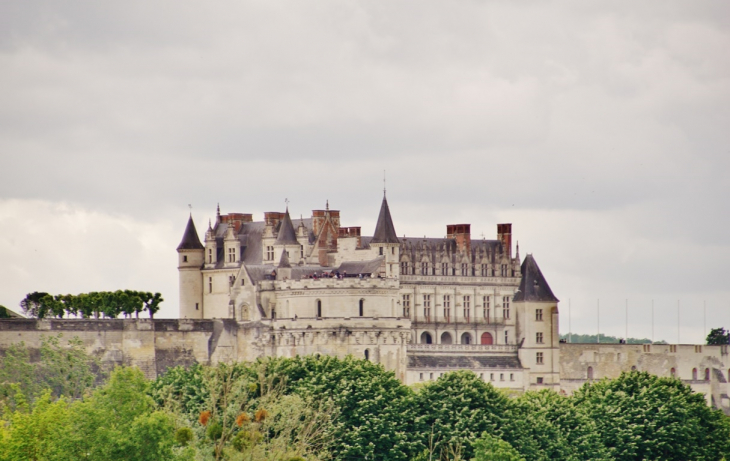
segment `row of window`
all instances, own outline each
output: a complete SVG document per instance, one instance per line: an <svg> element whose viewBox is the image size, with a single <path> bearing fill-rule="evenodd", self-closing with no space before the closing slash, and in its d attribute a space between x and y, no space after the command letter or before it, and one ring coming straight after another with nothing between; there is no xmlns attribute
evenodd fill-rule
<svg viewBox="0 0 730 461"><path fill-rule="evenodd" d="M423 315L428 323L431 319L431 310L432 294L423 294ZM443 295L443 300L442 304L443 310L443 318L446 322L450 322L451 318L451 295ZM462 297L463 318L468 322L471 318L471 296L466 295ZM489 296L482 297L482 310L483 318L488 321L491 319L491 305ZM411 299L411 294L402 294L403 317L410 317ZM502 298L502 315L504 319L510 319L510 297L506 296ZM539 320L542 320L542 314L540 309Z"/></svg>
<svg viewBox="0 0 730 461"><path fill-rule="evenodd" d="M485 345L490 345L494 344L494 339L491 333L487 332L483 332L480 338L480 344ZM433 338L430 332L423 331L420 337L420 344L433 344ZM448 345L453 344L453 340L451 334L448 332L443 332L441 335L439 344L443 344ZM470 333L464 332L461 336L461 340L460 344L472 344L472 337ZM509 331L505 330L504 333L504 344L509 344Z"/></svg>
<svg viewBox="0 0 730 461"><path fill-rule="evenodd" d="M274 261L275 257L275 253L274 246L266 246L265 249L265 261ZM304 247L300 245L300 259L304 259ZM291 255L288 250L287 253L287 257L291 257Z"/></svg>
<svg viewBox="0 0 730 461"><path fill-rule="evenodd" d="M587 369L587 379L591 380L595 379L593 367L589 366ZM692 380L697 382L698 378L698 369L693 367L692 372ZM710 381L710 369L705 367L704 374L704 381ZM677 377L676 369L673 366L670 370L670 377ZM632 366L632 371L637 371L637 366ZM728 377L730 377L730 369L728 369Z"/></svg>
<svg viewBox="0 0 730 461"><path fill-rule="evenodd" d="M488 265L490 264L471 265L467 263L462 263L458 266L444 262L439 265L424 262L413 264L404 260L400 264L400 270L402 275L416 275L416 271L420 275L437 275L454 276L458 275L465 276L480 276L484 277L491 276L496 276L496 269ZM515 277L515 270L510 268L507 264L500 264L500 277Z"/></svg>
<svg viewBox="0 0 730 461"><path fill-rule="evenodd" d="M509 373L509 381L513 382L515 381L515 377L514 373ZM505 373L499 373L499 381L505 381ZM490 373L490 378L489 376L490 381L495 381L495 373ZM429 376L428 380L434 380L434 373L432 372L428 374ZM419 380L424 382L424 373L419 373ZM479 373L480 379L484 380L484 373ZM444 372L440 372L437 377L443 376Z"/></svg>

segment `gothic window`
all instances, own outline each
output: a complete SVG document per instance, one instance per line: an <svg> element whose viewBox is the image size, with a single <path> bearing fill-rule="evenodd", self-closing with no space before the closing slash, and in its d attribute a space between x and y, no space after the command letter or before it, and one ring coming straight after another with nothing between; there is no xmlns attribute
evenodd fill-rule
<svg viewBox="0 0 730 461"><path fill-rule="evenodd" d="M536 313L535 318L536 321L542 321L543 319L543 310L541 309L536 309Z"/></svg>
<svg viewBox="0 0 730 461"><path fill-rule="evenodd" d="M536 364L543 364L543 352L537 352L536 355Z"/></svg>
<svg viewBox="0 0 730 461"><path fill-rule="evenodd" d="M448 263L441 263L441 275L448 275Z"/></svg>
<svg viewBox="0 0 730 461"><path fill-rule="evenodd" d="M401 274L403 275L407 275L408 263L404 261L400 263Z"/></svg>
<svg viewBox="0 0 730 461"><path fill-rule="evenodd" d="M480 271L481 276L487 276L488 274L488 265L486 264L481 264Z"/></svg>
<svg viewBox="0 0 730 461"><path fill-rule="evenodd" d="M470 300L470 296L464 296L463 301L463 312L466 322L469 322L470 314L470 304L471 306Z"/></svg>
<svg viewBox="0 0 730 461"><path fill-rule="evenodd" d="M449 323L450 315L450 295L444 295L443 300L443 316L447 323L448 321Z"/></svg>
<svg viewBox="0 0 730 461"><path fill-rule="evenodd" d="M537 332L536 335L536 343L541 344L543 343L543 333L541 332Z"/></svg>
<svg viewBox="0 0 730 461"><path fill-rule="evenodd" d="M403 317L410 317L410 296L411 295L407 294L402 296L403 310Z"/></svg>
<svg viewBox="0 0 730 461"><path fill-rule="evenodd" d="M421 275L428 275L428 263L426 262L422 262L421 265Z"/></svg>
<svg viewBox="0 0 730 461"><path fill-rule="evenodd" d="M209 263L213 264L212 263L212 249L209 249L208 251L209 259Z"/></svg>
<svg viewBox="0 0 730 461"><path fill-rule="evenodd" d="M506 320L510 318L510 299L507 295L507 297L503 297L503 318Z"/></svg>
<svg viewBox="0 0 730 461"><path fill-rule="evenodd" d="M431 311L431 295L427 294L426 294L424 295L423 296L424 316L426 319L426 321L430 321Z"/></svg>
<svg viewBox="0 0 730 461"><path fill-rule="evenodd" d="M461 275L464 276L468 275L468 264L464 263L462 263L461 266Z"/></svg>
<svg viewBox="0 0 730 461"><path fill-rule="evenodd" d="M507 266L506 264L502 264L501 267L501 275L502 277L506 277L507 275Z"/></svg>
<svg viewBox="0 0 730 461"><path fill-rule="evenodd" d="M489 322L490 316L490 297L488 296L484 296L483 299L483 313L484 319L486 319L488 323Z"/></svg>

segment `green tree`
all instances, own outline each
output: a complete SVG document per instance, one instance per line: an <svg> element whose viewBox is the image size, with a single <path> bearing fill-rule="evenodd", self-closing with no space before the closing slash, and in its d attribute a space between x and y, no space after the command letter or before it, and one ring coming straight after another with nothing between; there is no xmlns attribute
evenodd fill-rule
<svg viewBox="0 0 730 461"><path fill-rule="evenodd" d="M12 318L12 317L9 312L9 311L5 306L1 305L0 306L0 319L3 319Z"/></svg>
<svg viewBox="0 0 730 461"><path fill-rule="evenodd" d="M723 327L720 328L712 329L708 335L706 339L707 345L726 345L730 343L730 331L726 331Z"/></svg>
<svg viewBox="0 0 730 461"><path fill-rule="evenodd" d="M509 443L504 441L485 432L480 438L475 441L473 445L475 456L472 461L525 461L518 451L513 448Z"/></svg>
<svg viewBox="0 0 730 461"><path fill-rule="evenodd" d="M730 455L730 424L722 412L709 408L703 395L693 392L690 387L673 378L662 378L643 372L622 373L619 378L585 385L574 394L576 405L582 407L596 424L596 430L613 458L630 461L651 459L674 460L720 460Z"/></svg>
<svg viewBox="0 0 730 461"><path fill-rule="evenodd" d="M47 301L50 296L48 293L42 292L34 292L29 294L19 303L23 313L31 317L40 318L44 318L48 312Z"/></svg>
<svg viewBox="0 0 730 461"><path fill-rule="evenodd" d="M504 431L512 444L522 456L529 460L576 460L589 459L594 460L611 459L597 432L595 423L587 414L584 409L576 406L574 400L568 397L559 395L551 390L542 390L537 392L528 392L511 400L509 414Z"/></svg>
<svg viewBox="0 0 730 461"><path fill-rule="evenodd" d="M503 429L506 424L510 405L506 396L482 380L471 371L455 371L441 376L435 381L427 384L414 396L417 414L417 431L421 434L435 434L437 438L433 444L437 455L444 455L448 446L462 446L464 458L469 459L474 456L472 444L485 432L500 438L504 437ZM426 446L427 440L421 441Z"/></svg>

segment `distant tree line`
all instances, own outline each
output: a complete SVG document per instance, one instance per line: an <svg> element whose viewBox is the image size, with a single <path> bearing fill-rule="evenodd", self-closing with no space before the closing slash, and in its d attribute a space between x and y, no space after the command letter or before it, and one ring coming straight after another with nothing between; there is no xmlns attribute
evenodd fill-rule
<svg viewBox="0 0 730 461"><path fill-rule="evenodd" d="M62 318L66 316L72 316L86 318L116 318L121 315L139 317L140 312L147 312L151 319L158 312L163 299L160 293L156 293L127 290L118 290L113 292L93 292L74 295L53 295L43 292L37 292L29 293L20 303L21 310L28 316L41 319L47 317Z"/></svg>
<svg viewBox="0 0 730 461"><path fill-rule="evenodd" d="M600 343L615 344L621 343L624 338L612 336L607 336L603 334L598 335L592 334L582 334L569 333L565 334L561 334L559 339L575 343L595 343L599 342L598 339L600 336ZM650 344L652 343L651 339L643 338L628 338L625 344ZM660 340L658 341L654 341L654 344L667 344L666 341Z"/></svg>

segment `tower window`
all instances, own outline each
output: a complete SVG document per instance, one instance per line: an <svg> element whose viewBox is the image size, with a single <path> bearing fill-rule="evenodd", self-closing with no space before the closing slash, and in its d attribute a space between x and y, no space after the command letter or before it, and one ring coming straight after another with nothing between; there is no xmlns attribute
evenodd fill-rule
<svg viewBox="0 0 730 461"><path fill-rule="evenodd" d="M272 246L266 246L266 259L269 260L273 260L274 258L274 247Z"/></svg>
<svg viewBox="0 0 730 461"><path fill-rule="evenodd" d="M183 262L188 262L188 258L187 255L184 255L183 258Z"/></svg>
<svg viewBox="0 0 730 461"><path fill-rule="evenodd" d="M542 321L543 319L543 310L541 309L536 309L536 313L535 318L536 321Z"/></svg>
<svg viewBox="0 0 730 461"><path fill-rule="evenodd" d="M543 333L541 332L537 332L536 335L536 343L541 344L543 343Z"/></svg>
<svg viewBox="0 0 730 461"><path fill-rule="evenodd" d="M509 343L509 332L510 331L506 330L504 332L504 343L505 345Z"/></svg>
<svg viewBox="0 0 730 461"><path fill-rule="evenodd" d="M212 293L212 288L213 286L212 281L212 277L209 277L209 281L208 279L209 285L209 293Z"/></svg>
<svg viewBox="0 0 730 461"><path fill-rule="evenodd" d="M537 352L536 355L536 364L543 364L543 352Z"/></svg>

